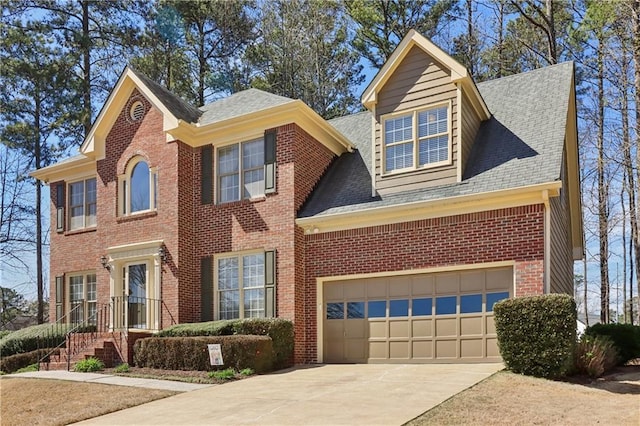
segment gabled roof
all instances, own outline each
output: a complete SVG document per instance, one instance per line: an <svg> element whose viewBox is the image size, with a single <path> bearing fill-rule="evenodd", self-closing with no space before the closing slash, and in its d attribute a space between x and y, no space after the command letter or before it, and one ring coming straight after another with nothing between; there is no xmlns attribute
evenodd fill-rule
<svg viewBox="0 0 640 426"><path fill-rule="evenodd" d="M482 120L487 119L490 115L489 111L472 78L467 69L460 63L426 38L413 29L408 32L389 58L370 83L363 93L361 99L364 106L371 111L377 102L377 95L412 48L415 46L421 49L443 67L450 71L451 82L459 85L467 94L472 105Z"/></svg>
<svg viewBox="0 0 640 426"><path fill-rule="evenodd" d="M172 92L140 72L130 67L129 70L141 80L144 84L163 104L172 114L176 118L191 123L197 123L203 112L194 107Z"/></svg>
<svg viewBox="0 0 640 426"><path fill-rule="evenodd" d="M492 118L483 122L478 133L461 182L439 186L381 196L372 197L372 171L363 165L371 162L370 148L372 119L370 114L360 114L330 122L350 138L358 150L352 153L343 154L344 159L334 162L298 215L305 222L353 213L365 217L364 210L391 208L403 205L436 202L447 202L451 205L454 201L464 197L528 188L546 187L550 184L558 190L569 106L573 90L573 63L564 63L479 84L478 88L492 113ZM337 191L347 178L353 182L348 192ZM357 129L357 135L350 134L350 129Z"/></svg>

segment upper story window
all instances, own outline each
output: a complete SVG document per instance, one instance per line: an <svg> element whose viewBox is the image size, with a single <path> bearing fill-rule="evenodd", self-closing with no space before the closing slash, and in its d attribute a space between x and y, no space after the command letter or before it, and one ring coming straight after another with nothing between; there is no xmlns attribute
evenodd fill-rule
<svg viewBox="0 0 640 426"><path fill-rule="evenodd" d="M450 155L450 144L449 105L441 105L424 110L419 110L400 115L395 115L383 119L384 169L385 173L415 169L423 167L440 165L449 161Z"/></svg>
<svg viewBox="0 0 640 426"><path fill-rule="evenodd" d="M150 168L146 161L142 159L137 159L128 165L125 175L120 177L120 201L122 215L127 215L154 210L157 208L157 172L154 168Z"/></svg>
<svg viewBox="0 0 640 426"><path fill-rule="evenodd" d="M69 228L71 230L80 229L95 226L96 224L97 197L96 178L92 178L69 183L68 188Z"/></svg>
<svg viewBox="0 0 640 426"><path fill-rule="evenodd" d="M217 172L218 202L223 203L257 197L265 194L265 188L264 169L265 165L264 150L264 139L259 139L222 147L217 150Z"/></svg>

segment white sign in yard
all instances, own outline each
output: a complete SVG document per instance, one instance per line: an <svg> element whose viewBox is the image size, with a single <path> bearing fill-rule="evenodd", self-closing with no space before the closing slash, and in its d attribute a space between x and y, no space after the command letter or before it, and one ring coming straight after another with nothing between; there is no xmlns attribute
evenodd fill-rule
<svg viewBox="0 0 640 426"><path fill-rule="evenodd" d="M207 344L210 358L210 364L213 365L223 365L224 363L220 344Z"/></svg>

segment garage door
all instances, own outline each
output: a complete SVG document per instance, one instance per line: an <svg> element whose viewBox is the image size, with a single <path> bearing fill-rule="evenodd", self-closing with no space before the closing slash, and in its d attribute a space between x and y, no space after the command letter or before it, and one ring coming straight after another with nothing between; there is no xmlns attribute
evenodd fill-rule
<svg viewBox="0 0 640 426"><path fill-rule="evenodd" d="M412 362L425 363L482 362L501 361L498 349L493 318L493 305L498 301L512 296L513 274L511 267L496 268L427 274L398 276L326 282L323 288L323 361L329 363L405 363Z"/></svg>

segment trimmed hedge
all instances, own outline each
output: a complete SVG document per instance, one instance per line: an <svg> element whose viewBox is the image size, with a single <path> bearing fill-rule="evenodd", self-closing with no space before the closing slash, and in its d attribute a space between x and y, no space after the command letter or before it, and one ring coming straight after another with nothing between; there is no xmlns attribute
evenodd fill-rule
<svg viewBox="0 0 640 426"><path fill-rule="evenodd" d="M65 324L46 323L33 326L18 330L0 339L0 356L3 357L21 353L31 352L38 349L38 346L45 347L55 347L64 342L66 334L72 327ZM40 343L37 342L40 338Z"/></svg>
<svg viewBox="0 0 640 426"><path fill-rule="evenodd" d="M0 358L0 371L7 373L12 373L20 369L37 363L41 357L54 350L52 347L47 349L42 349L8 356Z"/></svg>
<svg viewBox="0 0 640 426"><path fill-rule="evenodd" d="M595 337L601 336L608 337L613 344L617 352L617 365L623 365L634 358L640 358L640 326L636 326L629 324L603 324L599 323L586 328L585 335Z"/></svg>
<svg viewBox="0 0 640 426"><path fill-rule="evenodd" d="M207 371L217 369L233 368L238 371L246 368L250 368L259 373L272 371L272 341L270 337L264 336L237 335L233 336L172 337L150 337L137 340L134 345L134 361L136 366L172 370L192 370ZM220 343L224 362L224 366L211 366L207 344Z"/></svg>
<svg viewBox="0 0 640 426"><path fill-rule="evenodd" d="M292 321L279 318L254 318L250 319L226 320L198 323L179 324L165 329L156 334L160 337L212 336L235 335L265 335L271 337L273 349L273 369L277 370L291 366L293 362L294 338L294 330Z"/></svg>
<svg viewBox="0 0 640 426"><path fill-rule="evenodd" d="M507 367L514 372L538 377L553 378L564 376L571 371L574 364L573 360L576 342L576 326L577 316L575 300L567 295L554 294L548 295L507 299L494 304L495 324L500 352Z"/></svg>

